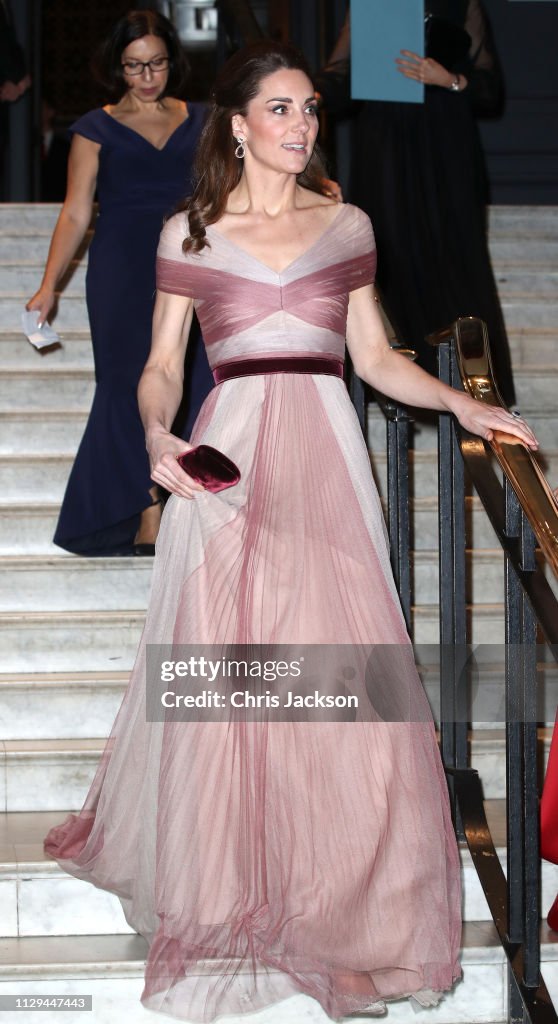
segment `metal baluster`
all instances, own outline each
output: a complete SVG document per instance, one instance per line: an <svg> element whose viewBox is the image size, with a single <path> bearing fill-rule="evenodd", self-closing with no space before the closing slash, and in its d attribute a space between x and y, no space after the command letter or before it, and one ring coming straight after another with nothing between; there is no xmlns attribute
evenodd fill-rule
<svg viewBox="0 0 558 1024"><path fill-rule="evenodd" d="M523 945L523 979L526 985L535 988L539 985L540 960L538 895L539 881L537 758L536 620L510 559L505 557L506 622L506 731L508 894L508 933L511 940ZM527 572L536 569L534 535L506 478L504 484L506 534L511 538L517 538L521 568ZM508 985L509 1003L508 1020L523 1022L526 1018L523 1004L510 972Z"/></svg>
<svg viewBox="0 0 558 1024"><path fill-rule="evenodd" d="M392 566L408 631L411 635L411 569L410 546L409 481L409 428L410 418L405 410L390 403L386 406L387 422L387 475L388 521Z"/></svg>
<svg viewBox="0 0 558 1024"><path fill-rule="evenodd" d="M439 418L438 445L439 541L440 656L441 692L440 696L442 757L446 767L463 768L467 767L467 720L464 711L466 672L466 591L465 505L464 466L452 419L449 414L441 414ZM439 378L447 383L458 386L456 369L453 364L451 345L449 338L438 345ZM452 791L454 816L459 838L463 837ZM453 790L451 775L449 787Z"/></svg>
<svg viewBox="0 0 558 1024"><path fill-rule="evenodd" d="M465 469L454 421L452 420L453 525L454 615L455 673L455 762L457 769L466 768L468 764L468 726L467 705L471 667L471 662L467 649L467 615L466 592L467 569L466 564L466 515L465 492ZM462 384L455 351L455 341L450 342L450 378L452 387L462 390Z"/></svg>
<svg viewBox="0 0 558 1024"><path fill-rule="evenodd" d="M522 724L523 694L523 668L521 660L522 622L522 591L510 559L506 554L504 567L505 583L505 654L506 716L506 781L508 935L511 941L522 945L523 940L524 900L523 879L524 875L523 790ZM504 476L505 530L508 537L519 537L521 529L521 510L515 494ZM512 1024L521 1024L524 1020L524 1007L510 968L508 972L508 1021Z"/></svg>
<svg viewBox="0 0 558 1024"><path fill-rule="evenodd" d="M522 633L524 698L524 788L523 801L525 849L524 856L525 884L524 888L525 936L524 980L526 985L536 988L539 982L540 965L539 912L540 876L538 779L537 766L537 679L536 618L529 602L522 590ZM521 519L521 564L524 571L534 571L536 567L535 539L531 528L522 510Z"/></svg>

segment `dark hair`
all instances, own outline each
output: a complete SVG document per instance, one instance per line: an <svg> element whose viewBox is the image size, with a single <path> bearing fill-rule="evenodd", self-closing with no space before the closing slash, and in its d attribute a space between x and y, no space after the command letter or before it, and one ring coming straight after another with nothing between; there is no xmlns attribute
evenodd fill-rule
<svg viewBox="0 0 558 1024"><path fill-rule="evenodd" d="M152 9L130 11L115 24L111 32L101 45L94 58L92 64L94 74L114 100L118 100L124 95L128 88L121 65L121 54L133 42L147 35L152 35L162 39L165 44L169 58L169 75L161 97L180 94L189 75L190 68L183 48L174 26L164 15Z"/></svg>
<svg viewBox="0 0 558 1024"><path fill-rule="evenodd" d="M258 93L263 79L279 70L301 70L311 81L311 75L305 58L301 52L289 44L266 40L262 40L245 47L233 55L225 64L218 75L212 94L213 101L198 147L195 165L197 183L193 196L181 207L188 211L189 233L183 244L184 251L201 251L207 243L205 228L220 219L224 212L229 194L239 183L243 168L243 161L234 155L236 143L233 137L231 122L235 113L245 115L249 103ZM327 189L324 184L325 170L319 150L315 147L306 169L296 178L299 184L319 194L327 194Z"/></svg>

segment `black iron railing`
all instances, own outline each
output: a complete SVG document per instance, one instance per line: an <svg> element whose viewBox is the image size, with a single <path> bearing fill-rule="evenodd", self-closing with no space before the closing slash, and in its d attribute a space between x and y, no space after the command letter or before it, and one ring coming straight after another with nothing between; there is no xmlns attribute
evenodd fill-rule
<svg viewBox="0 0 558 1024"><path fill-rule="evenodd" d="M558 508L549 486L533 457L507 434L499 436L490 444L463 431L450 415L441 414L438 431L438 519L440 639L439 652L440 689L439 720L442 757L448 778L458 838L466 839L509 966L508 1021L536 1024L558 1024L558 1017L540 973L540 897L538 723L537 636L543 638L553 658L558 660L558 604L535 552L537 546L558 578ZM501 866L485 815L481 778L470 766L468 742L473 654L467 602L466 539L466 477L472 482L504 552L505 626L505 696L507 855L507 877ZM379 396L379 403L387 419L388 513L393 568L412 636L411 611L409 481L409 412ZM438 348L440 378L492 405L500 401L491 373L485 325L475 318L464 318L430 339ZM502 481L494 468L494 456L502 469Z"/></svg>

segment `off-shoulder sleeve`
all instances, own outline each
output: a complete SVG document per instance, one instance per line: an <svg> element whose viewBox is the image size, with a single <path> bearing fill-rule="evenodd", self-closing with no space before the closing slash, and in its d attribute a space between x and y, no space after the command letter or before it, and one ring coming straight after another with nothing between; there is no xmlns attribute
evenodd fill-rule
<svg viewBox="0 0 558 1024"><path fill-rule="evenodd" d="M198 267L193 264L194 257L188 256L182 251L182 244L188 233L186 215L181 211L169 219L164 226L160 236L156 261L156 286L159 291L195 298L197 294L196 284Z"/></svg>
<svg viewBox="0 0 558 1024"><path fill-rule="evenodd" d="M346 282L347 290L351 291L369 284L373 284L375 280L377 261L377 254L374 233L370 219L364 211L354 206L349 206L348 224L344 225L345 241L350 256L346 266L347 277Z"/></svg>
<svg viewBox="0 0 558 1024"><path fill-rule="evenodd" d="M106 115L102 109L97 109L89 112L80 118L70 126L68 130L71 135L78 134L96 143L103 144L106 140L106 135L103 122Z"/></svg>

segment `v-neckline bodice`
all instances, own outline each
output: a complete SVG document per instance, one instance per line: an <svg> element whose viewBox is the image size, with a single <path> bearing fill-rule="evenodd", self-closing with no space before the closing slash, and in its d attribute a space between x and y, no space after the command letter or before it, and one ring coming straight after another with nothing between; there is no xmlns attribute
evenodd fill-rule
<svg viewBox="0 0 558 1024"><path fill-rule="evenodd" d="M285 276L289 271L306 257L311 254L318 245L325 239L348 207L342 205L330 222L312 243L301 253L279 271L269 265L243 247L239 245L212 225L208 225L206 232L210 231L212 235L216 236L230 246L241 253L246 257L278 278Z"/></svg>
<svg viewBox="0 0 558 1024"><path fill-rule="evenodd" d="M189 111L184 119L176 127L170 134L162 147L158 147L148 139L140 132L121 121L117 119L104 108L101 108L103 114L114 123L127 131L132 133L140 139L156 152L162 153L167 147L178 131L190 120L191 116Z"/></svg>

